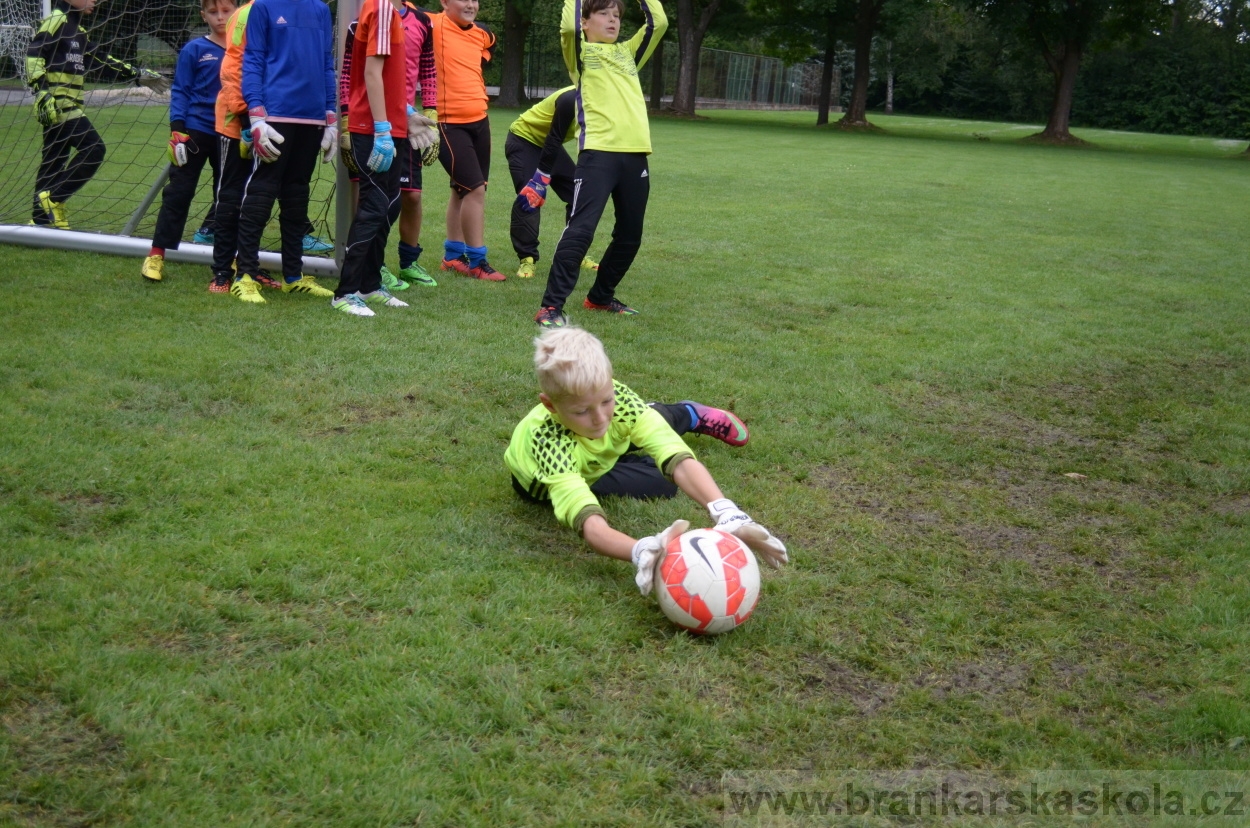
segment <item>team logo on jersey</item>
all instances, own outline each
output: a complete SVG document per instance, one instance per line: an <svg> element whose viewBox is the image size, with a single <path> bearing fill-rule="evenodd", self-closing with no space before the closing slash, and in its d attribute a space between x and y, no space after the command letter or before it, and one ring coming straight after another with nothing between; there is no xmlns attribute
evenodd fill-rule
<svg viewBox="0 0 1250 828"><path fill-rule="evenodd" d="M214 62L218 61L217 56L211 53L205 53L199 60L199 62Z"/></svg>

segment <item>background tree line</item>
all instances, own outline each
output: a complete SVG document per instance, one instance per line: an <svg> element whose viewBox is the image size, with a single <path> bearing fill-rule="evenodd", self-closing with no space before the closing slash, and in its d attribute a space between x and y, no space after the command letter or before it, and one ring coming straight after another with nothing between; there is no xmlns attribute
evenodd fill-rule
<svg viewBox="0 0 1250 828"><path fill-rule="evenodd" d="M1046 123L1039 140L1070 142L1070 125L1240 138L1250 137L1250 0L663 0L671 25L661 48L678 52L677 82L665 107L680 115L694 115L700 50L704 46L775 56L792 63L819 59L825 68L816 123L830 123L830 110L839 105L845 113L835 124L848 128L870 128L869 109ZM489 81L500 86L499 105L524 106L528 52L543 52L545 78L558 85L567 77L558 61L558 27L562 0L483 0L479 15L500 37L500 48ZM130 57L138 34L151 34L177 50L198 25L198 1L115 0L102 6L96 22L108 39L116 38L119 56ZM636 1L626 0L626 35L642 21ZM644 69L643 89L651 93L659 79ZM833 66L847 82L833 89Z"/></svg>

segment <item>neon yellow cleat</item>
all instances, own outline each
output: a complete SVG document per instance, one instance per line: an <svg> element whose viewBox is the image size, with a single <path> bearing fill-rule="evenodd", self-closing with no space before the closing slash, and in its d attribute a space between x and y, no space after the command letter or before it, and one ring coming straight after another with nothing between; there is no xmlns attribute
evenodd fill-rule
<svg viewBox="0 0 1250 828"><path fill-rule="evenodd" d="M66 209L63 202L54 202L51 198L51 192L45 190L38 194L40 205L46 213L51 216L53 226L59 229L69 230L70 226L68 222Z"/></svg>
<svg viewBox="0 0 1250 828"><path fill-rule="evenodd" d="M144 261L141 270L141 276L146 279L153 282L160 282L163 278L163 267L164 261L163 256L157 255L149 255Z"/></svg>
<svg viewBox="0 0 1250 828"><path fill-rule="evenodd" d="M535 260L531 257L526 257L521 259L516 274L518 278L532 278L535 274Z"/></svg>
<svg viewBox="0 0 1250 828"><path fill-rule="evenodd" d="M265 303L266 300L261 296L259 284L253 280L249 275L244 275L233 284L230 289L230 293L239 299L244 302L258 304Z"/></svg>
<svg viewBox="0 0 1250 828"><path fill-rule="evenodd" d="M334 292L320 285L314 277L302 273L300 279L294 282L288 283L284 283L281 288L284 293L302 293L317 297L324 298L334 297Z"/></svg>

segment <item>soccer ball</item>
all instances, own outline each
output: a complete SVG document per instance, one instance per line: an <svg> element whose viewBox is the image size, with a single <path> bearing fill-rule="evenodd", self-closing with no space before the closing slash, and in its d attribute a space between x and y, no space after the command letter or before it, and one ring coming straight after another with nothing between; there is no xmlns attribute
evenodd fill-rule
<svg viewBox="0 0 1250 828"><path fill-rule="evenodd" d="M732 534L714 529L699 529L689 531L670 541L658 567L655 582L656 597L663 613L678 626L697 634L716 634L726 632L745 622L755 607L760 593L760 573L756 559L748 547Z"/></svg>

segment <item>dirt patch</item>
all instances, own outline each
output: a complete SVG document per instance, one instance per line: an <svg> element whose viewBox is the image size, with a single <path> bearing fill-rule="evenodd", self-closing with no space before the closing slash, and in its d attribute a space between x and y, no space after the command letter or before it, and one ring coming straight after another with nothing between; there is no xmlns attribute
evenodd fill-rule
<svg viewBox="0 0 1250 828"><path fill-rule="evenodd" d="M897 692L896 685L876 680L857 671L844 664L817 656L805 659L807 668L801 676L806 688L825 694L833 695L849 701L861 715L867 715L875 712L893 699Z"/></svg>
<svg viewBox="0 0 1250 828"><path fill-rule="evenodd" d="M1250 514L1250 495L1241 495L1243 496L1227 498L1217 502L1212 507L1212 511L1221 515L1238 517Z"/></svg>
<svg viewBox="0 0 1250 828"><path fill-rule="evenodd" d="M17 825L44 826L84 826L98 823L98 815L85 809L99 805L96 795L115 782L117 769L126 760L124 746L119 738L107 732L89 717L76 715L56 698L46 695L15 700L0 712L0 722L15 772L5 783L4 801L0 805L0 823L12 818Z"/></svg>
<svg viewBox="0 0 1250 828"><path fill-rule="evenodd" d="M1025 687L1032 672L1028 665L1015 660L1005 653L989 653L984 660L961 662L948 671L925 671L914 679L915 686L928 689L935 698L943 699L949 696L977 695L982 696L997 696Z"/></svg>

